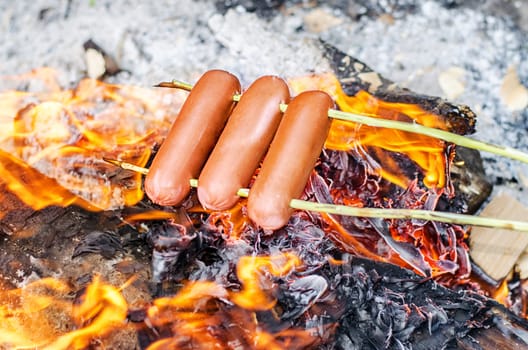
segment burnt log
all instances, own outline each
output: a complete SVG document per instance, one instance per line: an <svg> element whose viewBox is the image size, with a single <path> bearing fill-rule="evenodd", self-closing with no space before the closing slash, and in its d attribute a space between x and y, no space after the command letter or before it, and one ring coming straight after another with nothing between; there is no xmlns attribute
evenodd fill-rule
<svg viewBox="0 0 528 350"><path fill-rule="evenodd" d="M477 293L466 291L454 291L438 285L433 281L424 279L396 266L357 258L352 258L350 266L342 267L350 276L349 282L338 288L338 294L346 299L345 305L353 305L341 322L336 334L336 349L398 349L402 348L423 349L489 349L493 348L510 349L528 348L527 321L518 317L509 311L502 305Z"/></svg>
<svg viewBox="0 0 528 350"><path fill-rule="evenodd" d="M384 101L391 102L397 102L409 104L415 104L445 120L449 131L462 135L475 133L476 116L467 105L456 105L438 97L414 93L408 89L402 88L373 70L367 65L359 60L340 51L336 48L324 42L321 42L323 52L339 80L344 91L349 95L354 95L361 90L365 90Z"/></svg>

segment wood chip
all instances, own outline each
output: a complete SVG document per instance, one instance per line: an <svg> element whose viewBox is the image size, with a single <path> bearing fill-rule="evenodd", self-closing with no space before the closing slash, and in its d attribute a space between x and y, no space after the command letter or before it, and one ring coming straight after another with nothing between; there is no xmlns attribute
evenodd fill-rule
<svg viewBox="0 0 528 350"><path fill-rule="evenodd" d="M307 30L314 33L319 33L325 31L330 28L342 23L342 19L336 17L330 13L322 9L318 8L318 9L313 10L304 17L304 22Z"/></svg>
<svg viewBox="0 0 528 350"><path fill-rule="evenodd" d="M521 279L525 279L528 278L528 249L524 251L523 252L517 261L517 264Z"/></svg>
<svg viewBox="0 0 528 350"><path fill-rule="evenodd" d="M438 78L438 82L442 90L448 99L452 100L462 95L465 89L465 70L459 67L450 67L439 74Z"/></svg>
<svg viewBox="0 0 528 350"><path fill-rule="evenodd" d="M487 273L494 279L499 280L506 276L514 266L522 253L528 246L528 234L509 230L473 227L470 238L470 254L473 260ZM510 220L528 221L528 209L511 196L504 194L500 194L491 201L481 213L482 217L491 217Z"/></svg>
<svg viewBox="0 0 528 350"><path fill-rule="evenodd" d="M515 111L522 110L528 106L528 89L520 83L516 68L515 66L510 66L503 80L500 90L500 95L502 102L506 105L509 110Z"/></svg>
<svg viewBox="0 0 528 350"><path fill-rule="evenodd" d="M85 52L85 57L87 72L87 77L94 79L99 79L105 74L106 70L105 60L102 54L96 50L92 48L88 48Z"/></svg>
<svg viewBox="0 0 528 350"><path fill-rule="evenodd" d="M85 59L87 70L87 76L93 79L101 79L105 75L114 75L122 71L113 57L107 53L96 43L90 39L83 43L83 47L85 50Z"/></svg>

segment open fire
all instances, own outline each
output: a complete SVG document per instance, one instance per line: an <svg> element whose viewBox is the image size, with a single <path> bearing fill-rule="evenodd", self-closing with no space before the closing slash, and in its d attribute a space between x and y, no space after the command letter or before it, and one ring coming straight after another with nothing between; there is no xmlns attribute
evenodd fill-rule
<svg viewBox="0 0 528 350"><path fill-rule="evenodd" d="M121 285L113 286L94 273L84 290L73 289L71 284L58 278L42 278L16 289L6 283L0 296L0 344L8 348L37 348L60 349L97 347L97 342L133 331L141 348L229 349L374 348L437 348L456 345L470 349L475 338L484 344L492 338L502 345L527 346L526 323L484 296L486 292L472 276L467 244L468 231L461 226L413 220L371 219L296 211L286 227L271 233L256 228L247 217L244 198L229 212L209 212L200 207L194 193L178 208L156 207L142 196L141 175L113 167L102 160L105 156L145 167L157 146L162 142L186 95L172 90L111 85L92 80L82 80L74 90L59 90L47 70L38 70L29 75L10 79L41 79L47 88L39 93L12 91L0 93L1 121L5 126L0 132L1 202L13 196L35 211L53 206L81 208L95 218L109 215L120 220L107 228L118 233L133 232L138 238L136 244L149 247L147 256L151 263L151 298L131 304L123 293L141 277L135 275ZM334 120L321 157L303 193L303 199L363 207L426 209L448 207L457 199L450 172L455 153L453 145L430 137ZM349 95L337 76L331 74L291 79L289 83L295 93L314 88L327 91L342 110L402 121L409 121L463 134L473 132L474 122L472 113L447 116L429 111L417 104L384 99L362 90ZM2 226L2 232L12 240L32 237L35 232ZM7 222L17 213L5 205L0 212L0 221ZM87 239L79 243L81 253L101 253L100 247L83 247ZM509 327L500 338L484 330ZM509 290L495 290L493 295L502 300Z"/></svg>

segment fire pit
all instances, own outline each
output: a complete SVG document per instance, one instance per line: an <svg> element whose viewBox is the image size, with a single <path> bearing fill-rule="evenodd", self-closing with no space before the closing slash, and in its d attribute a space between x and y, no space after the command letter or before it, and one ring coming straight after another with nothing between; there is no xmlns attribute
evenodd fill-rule
<svg viewBox="0 0 528 350"><path fill-rule="evenodd" d="M5 126L0 132L0 183L1 283L0 344L6 348L138 348L319 349L448 348L528 348L525 290L518 277L499 283L478 269L469 256L469 227L433 221L354 217L298 210L285 227L272 232L259 229L248 219L244 199L227 212L209 212L199 205L194 191L180 207L159 207L143 197L141 174L106 163L104 157L147 168L187 95L182 91L149 87L173 77L193 81L213 65L236 73L245 84L261 74L277 74L285 77L294 93L317 88L331 94L341 110L426 125L464 135L477 131L476 138L497 143L496 125L505 124L500 144L522 149L525 109L521 81L528 71L521 49L523 29L514 23L528 11L522 4L515 17L505 17L491 0L478 11L453 2L332 2L332 6L291 2L205 2L174 5L172 15L161 3L132 8L123 3L65 3L63 7L17 4L3 6L10 40L5 40L0 119ZM474 214L494 188L505 188L522 200L523 177L518 163L485 154L483 174L479 153L427 136L334 120L326 145L303 193L303 200L360 207L422 209ZM405 56L396 44L411 46L412 40L395 39L425 26L434 16L437 29L424 47L454 48L458 36L445 27L449 17L467 33L482 32L487 46L506 40L507 56L498 64L499 45L478 56L471 50L455 59L441 54L437 66L429 68L439 80L432 82L422 53L410 50ZM514 100L491 94L499 78L478 76L485 71L506 75L506 67L516 65L517 86L510 75L502 90L515 89ZM13 44L33 37L31 49ZM499 303L509 292L511 311ZM363 45L353 45L352 32ZM99 80L82 78L85 72ZM510 118L507 123L490 117ZM450 97L449 101L428 95Z"/></svg>

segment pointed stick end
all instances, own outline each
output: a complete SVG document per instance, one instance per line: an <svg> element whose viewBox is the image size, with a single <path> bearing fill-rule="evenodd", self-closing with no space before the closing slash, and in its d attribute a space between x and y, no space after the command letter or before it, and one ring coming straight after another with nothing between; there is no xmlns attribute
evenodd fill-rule
<svg viewBox="0 0 528 350"><path fill-rule="evenodd" d="M177 86L171 82L161 82L155 85L153 85L153 87L157 87L172 88L177 88Z"/></svg>
<svg viewBox="0 0 528 350"><path fill-rule="evenodd" d="M191 91L193 86L190 84L177 80L173 80L169 82L161 82L153 86L156 87L171 88L184 90L187 91Z"/></svg>
<svg viewBox="0 0 528 350"><path fill-rule="evenodd" d="M122 161L104 157L102 159L106 162L113 165L121 168L122 169L131 171L143 174L145 175L148 174L148 169L129 163Z"/></svg>
<svg viewBox="0 0 528 350"><path fill-rule="evenodd" d="M118 167L121 167L122 163L122 161L105 157L102 157L102 160L108 163Z"/></svg>

